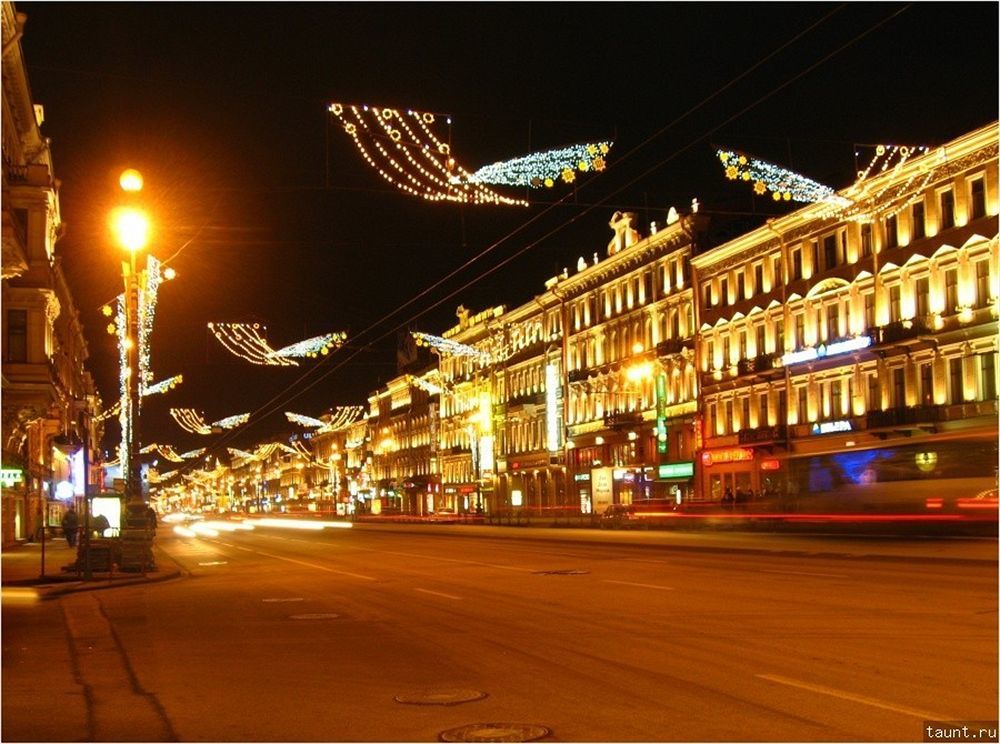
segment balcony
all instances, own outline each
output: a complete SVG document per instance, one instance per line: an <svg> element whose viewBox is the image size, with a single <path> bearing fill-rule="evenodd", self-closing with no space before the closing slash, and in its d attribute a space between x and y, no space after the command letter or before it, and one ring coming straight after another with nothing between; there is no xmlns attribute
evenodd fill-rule
<svg viewBox="0 0 1000 744"><path fill-rule="evenodd" d="M868 334L872 339L873 345L894 344L917 339L922 336L929 335L932 331L923 320L912 319L892 322L885 326L869 329Z"/></svg>
<svg viewBox="0 0 1000 744"><path fill-rule="evenodd" d="M658 356L663 357L681 353L686 349L693 349L693 339L689 338L683 338L681 339L669 339L659 342L656 346L656 352Z"/></svg>
<svg viewBox="0 0 1000 744"><path fill-rule="evenodd" d="M544 405L546 398L546 392L534 393L524 394L510 398L507 402L506 406L511 407L525 405Z"/></svg>
<svg viewBox="0 0 1000 744"><path fill-rule="evenodd" d="M776 426L770 426L758 427L754 429L745 429L738 432L738 441L740 445L748 445L768 443L785 440L787 435L786 425L778 425Z"/></svg>
<svg viewBox="0 0 1000 744"><path fill-rule="evenodd" d="M766 354L750 359L741 359L737 365L737 371L740 376L758 373L774 369L775 355Z"/></svg>
<svg viewBox="0 0 1000 744"><path fill-rule="evenodd" d="M635 411L614 410L606 413L604 417L604 423L606 427L614 429L627 428L641 425L643 420L641 412Z"/></svg>
<svg viewBox="0 0 1000 744"><path fill-rule="evenodd" d="M921 424L930 424L945 420L945 406L919 406L894 408L882 411L869 411L866 416L866 428L871 429L905 426L912 427Z"/></svg>
<svg viewBox="0 0 1000 744"><path fill-rule="evenodd" d="M586 369L579 369L575 370L572 370L567 373L567 379L569 383L574 383L586 380L589 374L590 370Z"/></svg>

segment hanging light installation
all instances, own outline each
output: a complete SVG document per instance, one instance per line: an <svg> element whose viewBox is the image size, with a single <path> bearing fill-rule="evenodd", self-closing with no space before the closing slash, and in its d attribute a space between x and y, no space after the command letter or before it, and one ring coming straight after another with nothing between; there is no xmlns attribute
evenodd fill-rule
<svg viewBox="0 0 1000 744"><path fill-rule="evenodd" d="M201 415L193 409L187 408L170 408L169 412L179 426L187 432L202 435L207 435L212 433L212 429L204 420Z"/></svg>
<svg viewBox="0 0 1000 744"><path fill-rule="evenodd" d="M308 428L320 428L326 425L324 422L318 419L293 413L289 412L285 412L286 418L292 423L298 424Z"/></svg>
<svg viewBox="0 0 1000 744"><path fill-rule="evenodd" d="M725 176L731 180L739 180L752 183L754 191L757 195L771 194L774 201L792 201L808 203L823 202L848 203L831 188L785 168L746 155L735 151L719 149L716 153L725 169Z"/></svg>
<svg viewBox="0 0 1000 744"><path fill-rule="evenodd" d="M492 358L489 353L468 345L438 336L419 332L411 332L417 346L432 348L443 354L452 356L471 357L488 362Z"/></svg>
<svg viewBox="0 0 1000 744"><path fill-rule="evenodd" d="M145 447L140 450L140 453L147 454L155 452L169 461L177 463L182 462L184 458L177 454L171 445L162 445L154 443Z"/></svg>
<svg viewBox="0 0 1000 744"><path fill-rule="evenodd" d="M183 375L179 374L150 386L143 386L140 391L142 397L163 393L171 390L183 382Z"/></svg>
<svg viewBox="0 0 1000 744"><path fill-rule="evenodd" d="M257 323L209 323L208 327L219 342L231 353L254 364L265 366L297 366L296 358L314 358L320 355L326 355L332 349L341 347L346 339L346 333L334 332L315 337L275 350L268 342L263 334L267 329Z"/></svg>
<svg viewBox="0 0 1000 744"><path fill-rule="evenodd" d="M575 179L575 172L602 171L606 168L606 156L613 143L607 141L596 143L578 144L534 154L485 166L468 176L468 182L538 188L554 186L558 179L568 183ZM452 176L453 183L461 183L461 176ZM567 172L574 175L567 180Z"/></svg>

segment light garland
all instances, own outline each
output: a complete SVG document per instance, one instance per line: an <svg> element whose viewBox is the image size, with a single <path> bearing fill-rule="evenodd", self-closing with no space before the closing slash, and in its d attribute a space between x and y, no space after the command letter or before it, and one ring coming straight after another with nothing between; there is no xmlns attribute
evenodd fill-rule
<svg viewBox="0 0 1000 744"><path fill-rule="evenodd" d="M180 374L164 380L148 387L143 386L141 393L142 397L163 393L171 390L183 382L183 375Z"/></svg>
<svg viewBox="0 0 1000 744"><path fill-rule="evenodd" d="M313 453L300 441L296 439L292 442L292 446L296 454L302 457L311 464L315 464L316 462L313 457Z"/></svg>
<svg viewBox="0 0 1000 744"><path fill-rule="evenodd" d="M212 433L212 429L204 420L201 415L192 409L188 408L172 408L168 411L181 428L188 432L203 435L207 435Z"/></svg>
<svg viewBox="0 0 1000 744"><path fill-rule="evenodd" d="M116 328L118 340L120 369L119 374L120 389L119 418L121 434L121 439L119 447L119 461L124 462L129 462L128 454L131 450L132 432L131 423L133 419L131 402L129 394L128 381L132 371L129 366L128 351L128 333L125 294L116 297L117 308L116 321Z"/></svg>
<svg viewBox="0 0 1000 744"><path fill-rule="evenodd" d="M235 355L257 365L266 366L298 366L294 358L311 358L329 354L330 350L342 346L347 337L345 332L334 332L318 336L275 350L262 335L266 328L256 323L209 323L208 327L223 347Z"/></svg>
<svg viewBox="0 0 1000 744"><path fill-rule="evenodd" d="M168 460L176 463L183 462L183 457L177 454L171 445L162 445L154 443L140 450L140 453L147 454L154 452Z"/></svg>
<svg viewBox="0 0 1000 744"><path fill-rule="evenodd" d="M352 424L359 420L364 414L365 410L365 406L345 406L332 409L330 421L317 431L317 433L328 433Z"/></svg>
<svg viewBox="0 0 1000 744"><path fill-rule="evenodd" d="M891 169L897 173L910 158L926 154L930 149L925 146L876 145L873 157L865 168L858 171L855 183L844 191L849 197L844 205L834 205L822 217L866 222L888 214L897 214L919 198L926 186L934 176L934 170L929 168L923 173L921 183L914 185L922 174L916 171L904 183L894 179L885 182L881 189L874 191L873 179Z"/></svg>
<svg viewBox="0 0 1000 744"><path fill-rule="evenodd" d="M365 161L387 182L406 193L432 201L448 201L466 203L528 206L529 202L504 196L479 183L471 182L469 173L455 162L450 147L432 132L429 126L437 121L434 114L409 110L404 113L396 109L333 103L327 108L341 123Z"/></svg>
<svg viewBox="0 0 1000 744"><path fill-rule="evenodd" d="M152 381L149 340L152 332L159 287L162 280L160 269L160 261L151 255L147 255L147 265L143 275L145 282L145 286L139 285L140 289L138 299L138 314L139 372L138 383L141 389L146 384Z"/></svg>
<svg viewBox="0 0 1000 744"><path fill-rule="evenodd" d="M219 420L212 423L211 426L226 429L233 429L247 422L250 417L250 412L242 414L234 415Z"/></svg>
<svg viewBox="0 0 1000 744"><path fill-rule="evenodd" d="M525 186L537 188L554 186L558 178L568 183L575 179L575 172L602 171L607 167L605 158L613 142L579 144L496 163L482 167L467 178L470 183L486 183L498 185ZM461 183L460 177L452 176L452 183Z"/></svg>
<svg viewBox="0 0 1000 744"><path fill-rule="evenodd" d="M232 456L239 459L244 460L253 460L257 459L254 454L237 448L228 447L227 449Z"/></svg>
<svg viewBox="0 0 1000 744"><path fill-rule="evenodd" d="M321 354L326 356L331 349L341 347L346 339L346 332L335 332L314 337L279 349L273 354L279 358L301 358L305 357L314 358Z"/></svg>
<svg viewBox="0 0 1000 744"><path fill-rule="evenodd" d="M186 460L200 457L206 450L206 448L201 448L181 454L180 457Z"/></svg>
<svg viewBox="0 0 1000 744"><path fill-rule="evenodd" d="M111 408L96 415L94 421L101 422L119 414L121 409L121 403L119 399Z"/></svg>
<svg viewBox="0 0 1000 744"><path fill-rule="evenodd" d="M477 348L435 335L418 332L411 332L417 346L427 347L434 349L442 354L446 354L451 356L470 357L485 361L492 359L490 354Z"/></svg>
<svg viewBox="0 0 1000 744"><path fill-rule="evenodd" d="M318 419L293 413L289 412L285 412L286 418L292 423L298 424L308 428L321 428L326 425L324 422Z"/></svg>
<svg viewBox="0 0 1000 744"><path fill-rule="evenodd" d="M717 155L725 169L726 177L731 180L740 180L753 183L754 191L758 196L770 192L774 201L792 201L808 203L823 202L847 202L830 187L821 184L792 171L764 161L748 157L744 154L728 150L718 150Z"/></svg>

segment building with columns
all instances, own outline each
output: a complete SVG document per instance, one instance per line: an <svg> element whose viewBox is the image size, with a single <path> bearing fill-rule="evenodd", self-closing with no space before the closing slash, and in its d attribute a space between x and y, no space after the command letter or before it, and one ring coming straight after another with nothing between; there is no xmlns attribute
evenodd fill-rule
<svg viewBox="0 0 1000 744"><path fill-rule="evenodd" d="M830 199L812 204L692 258L697 290L704 449L698 462L700 492L716 502L726 494L768 496L767 503L778 508L854 508L863 496L871 507L937 504L945 477L955 494L971 497L997 483L997 310L998 292L997 221L997 125L993 123L935 149L878 153L892 162Z"/></svg>
<svg viewBox="0 0 1000 744"><path fill-rule="evenodd" d="M20 39L27 18L9 2L2 2L3 71L2 306L2 544L40 537L43 524L56 528L67 505L83 497L85 479L99 484L99 469L94 466L103 425L96 419L102 405L85 364L89 354L82 325L55 246L62 232L59 203L59 182L55 177L48 140L42 135L43 109L32 100ZM83 446L87 446L92 472L86 475L79 463Z"/></svg>

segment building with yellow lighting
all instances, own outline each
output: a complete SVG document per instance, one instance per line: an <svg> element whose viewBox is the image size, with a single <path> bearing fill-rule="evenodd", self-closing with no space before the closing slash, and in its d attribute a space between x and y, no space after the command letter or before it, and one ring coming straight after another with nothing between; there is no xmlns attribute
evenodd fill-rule
<svg viewBox="0 0 1000 744"><path fill-rule="evenodd" d="M997 468L998 130L995 122L935 149L897 153L894 162L828 200L811 204L691 259L697 291L701 422L704 441L697 463L699 496L717 502L731 493L739 500L761 499L773 508L853 508L864 497L869 507L940 506L942 496L971 497L995 485Z"/></svg>

